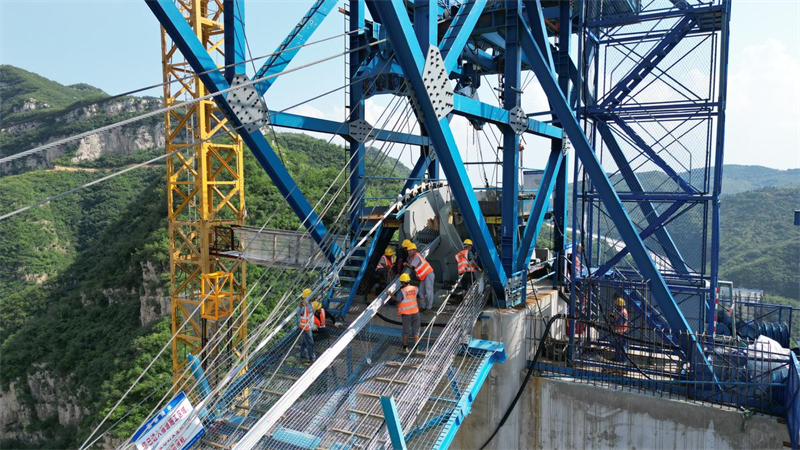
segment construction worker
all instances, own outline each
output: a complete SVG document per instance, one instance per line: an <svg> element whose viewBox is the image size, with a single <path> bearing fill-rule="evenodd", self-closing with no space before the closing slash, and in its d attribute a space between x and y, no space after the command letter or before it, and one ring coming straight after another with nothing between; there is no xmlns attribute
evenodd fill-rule
<svg viewBox="0 0 800 450"><path fill-rule="evenodd" d="M300 305L295 313L298 315L298 323L300 331L300 357L305 358L312 363L315 361L313 332L316 328L314 321L314 313L313 308L309 303L309 298L312 293L312 289L304 289L301 294Z"/></svg>
<svg viewBox="0 0 800 450"><path fill-rule="evenodd" d="M466 239L463 241L464 249L456 254L455 257L457 263L458 273L461 278L461 289L464 290L468 289L472 284L474 280L474 274L476 270L479 271L480 269L471 257L470 252L473 247L473 243L471 239Z"/></svg>
<svg viewBox="0 0 800 450"><path fill-rule="evenodd" d="M394 255L394 251L390 248L386 248L385 252L381 257L377 265L375 273L379 281L384 283L384 285L388 284L393 277Z"/></svg>
<svg viewBox="0 0 800 450"><path fill-rule="evenodd" d="M616 294L615 307L612 316L612 323L614 328L615 334L613 342L616 342L616 347L615 360L623 364L626 360L626 354L628 350L626 335L628 330L629 318L626 303L623 297L618 294Z"/></svg>
<svg viewBox="0 0 800 450"><path fill-rule="evenodd" d="M313 332L314 341L324 340L328 338L330 334L329 329L326 325L327 318L326 317L326 312L322 305L319 301L312 302L314 314L314 324L317 330Z"/></svg>
<svg viewBox="0 0 800 450"><path fill-rule="evenodd" d="M404 263L406 267L413 268L417 277L420 282L419 295L421 299L422 311L428 310L433 308L434 294L434 285L435 275L431 266L428 262L417 250L417 246L412 242L407 248L409 253L409 262Z"/></svg>
<svg viewBox="0 0 800 450"><path fill-rule="evenodd" d="M420 317L418 304L417 300L418 296L418 289L414 286L410 284L410 276L404 273L400 275L401 289L398 291L397 296L393 295L393 297L398 303L398 314L402 320L402 341L404 354L408 352L408 337L413 335L413 342L415 346L419 340L420 326Z"/></svg>
<svg viewBox="0 0 800 450"><path fill-rule="evenodd" d="M405 264L408 260L408 254L407 247L413 243L408 238L402 241L400 248L398 248L397 255L395 265L395 274L402 274Z"/></svg>

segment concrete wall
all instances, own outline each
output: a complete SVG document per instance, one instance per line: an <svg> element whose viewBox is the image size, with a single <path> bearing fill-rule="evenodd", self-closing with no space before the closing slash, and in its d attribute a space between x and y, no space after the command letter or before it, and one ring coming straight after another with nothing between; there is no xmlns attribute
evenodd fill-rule
<svg viewBox="0 0 800 450"><path fill-rule="evenodd" d="M641 394L555 379L532 378L514 412L488 448L493 449L707 449L779 449L788 437L785 425L779 424L775 418L759 416L751 417L745 421L739 412ZM487 382L481 390L471 412L460 429L451 449L478 449L493 432L516 393L525 373L524 310L491 310L476 326L475 337L506 342L508 358L504 364L495 365Z"/></svg>

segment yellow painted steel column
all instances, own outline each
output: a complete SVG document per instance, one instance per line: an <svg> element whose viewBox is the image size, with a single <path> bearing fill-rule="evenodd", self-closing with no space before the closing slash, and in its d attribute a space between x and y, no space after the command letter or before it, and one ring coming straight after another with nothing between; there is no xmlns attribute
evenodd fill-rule
<svg viewBox="0 0 800 450"><path fill-rule="evenodd" d="M191 353L212 362L217 357L215 369L230 362L230 353L238 354L247 336L245 305L246 275L245 264L240 260L224 256L223 252L241 250L238 243L233 241L230 227L244 224L245 208L242 140L230 126L222 113L211 100L204 100L190 106L165 113L166 153L184 150L166 158L170 255L170 290L173 334L177 334L172 347L172 359L175 382L192 376L186 369L187 355ZM162 28L162 53L165 105L169 106L206 95L207 91ZM222 2L205 0L176 0L177 5L209 53L224 62ZM214 349L201 354L203 348L219 329L218 337L208 346ZM208 380L213 386L216 375L226 371L214 370ZM176 390L183 390L179 383Z"/></svg>

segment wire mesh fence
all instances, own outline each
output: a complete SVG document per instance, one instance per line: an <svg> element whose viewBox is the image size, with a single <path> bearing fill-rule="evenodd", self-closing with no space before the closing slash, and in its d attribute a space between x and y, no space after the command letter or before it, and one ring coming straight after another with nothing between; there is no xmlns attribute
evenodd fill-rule
<svg viewBox="0 0 800 450"><path fill-rule="evenodd" d="M722 407L744 408L749 411L772 415L785 416L787 405L786 400L792 354L787 350L772 346L766 341L748 343L734 339L722 339L703 334L691 334L701 345L703 355L685 355L681 347L662 337L666 334L672 334L678 343L687 342L690 334L668 330L657 330L643 326L632 325L623 330L613 326L606 321L571 318L556 319L549 334L543 337L544 323L550 319L530 311L527 318L526 347L529 364L534 364L541 376L564 377L576 382L631 391L652 393L664 397L684 400ZM705 375L699 364L708 364L714 377ZM540 358L533 362L533 358L539 346L543 346ZM570 327L575 327L574 339L570 342L569 333Z"/></svg>
<svg viewBox="0 0 800 450"><path fill-rule="evenodd" d="M401 330L394 324L387 324L377 317L355 334L350 343L324 370L258 442L258 448L293 449L299 444L313 448L335 448L342 445L358 448L380 448L387 440L379 397L383 395L395 396L403 424L412 425L424 407L427 412L442 406L428 401L448 373L456 379L468 379L478 357L465 352L465 344L488 294L480 281L467 291L459 305L445 305L450 313L442 316L441 330L431 327L428 335L423 335L417 353L407 354L402 353ZM198 409L206 434L199 442L199 448L233 448L283 396L308 369L308 364L300 357L301 333L292 321L286 321L272 337L275 344L257 351L249 360L247 366L225 390L214 395L212 401L200 403ZM320 355L351 330L328 327L325 332L314 337L314 351ZM208 395L198 391L193 396Z"/></svg>

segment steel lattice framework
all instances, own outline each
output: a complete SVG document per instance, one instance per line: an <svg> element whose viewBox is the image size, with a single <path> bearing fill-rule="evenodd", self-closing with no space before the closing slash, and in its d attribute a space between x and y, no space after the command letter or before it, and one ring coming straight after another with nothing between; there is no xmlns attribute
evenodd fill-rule
<svg viewBox="0 0 800 450"><path fill-rule="evenodd" d="M219 257L214 251L215 244L230 237L221 231L224 227L243 224L245 210L242 141L213 100L202 100L182 108L173 109L165 114L168 194L168 213L170 245L172 332L177 335L172 344L173 370L177 378L186 372L188 354L200 357L209 337L236 308L245 309L241 304L246 285L245 265L242 261ZM162 28L162 56L166 106L205 96L208 92L166 31ZM175 3L178 12L191 27L192 32L206 51L225 55L223 9L218 2L206 0L188 0ZM234 320L226 321L226 326L239 336L232 345L234 352L247 337L246 323L241 325L238 313Z"/></svg>
<svg viewBox="0 0 800 450"><path fill-rule="evenodd" d="M351 0L345 4L349 35L347 66L349 121L339 122L259 108L261 99L338 2L334 0L316 0L273 55L248 79L244 70L243 1L178 3L161 0L146 2L175 46L164 51L172 58L180 51L199 80L193 92L219 93L193 124L225 128L221 113L237 131L326 256L351 282L349 296L328 300L329 311L345 317L363 277L388 244L394 229L379 224L376 240L344 265L343 253L259 128L268 122L275 126L338 135L348 141L351 209L349 242L358 241L375 209L365 207L365 133L376 140L415 145L421 150L402 192L423 180L445 178L464 228L474 243L498 307L512 307L524 301L517 286L525 277L534 248L546 218L552 222L557 265L553 283L571 288L570 315L580 314L582 298L575 295L585 283L644 283L650 298L631 298L631 302L651 302L655 313L652 326L677 332L673 343L698 379L716 380L694 331L711 330L717 281L719 244L719 198L722 174L730 1L636 0L556 1L539 0L467 1ZM450 122L454 115L468 118L474 125L495 127L502 135L502 190L490 207L476 194ZM413 108L421 133L410 134L372 128L365 120L365 99L375 95L406 96ZM548 139L546 166L532 207L521 202L519 144L525 134ZM533 74L550 107L543 113L527 114L522 103L523 73ZM183 264L178 248L205 248L211 229L176 230L174 260ZM499 78L501 95L495 104L479 100L473 93L488 76ZM172 161L173 174L188 175L190 165L205 184L212 166ZM194 184L204 197L183 201L205 211L216 187ZM194 159L228 161L227 157L204 145ZM222 50L218 36L223 35L226 71L218 71L211 53ZM179 270L193 275L217 270L210 265ZM195 300L202 287L194 282L192 291ZM242 200L228 209L242 213ZM384 416L392 429L390 404ZM209 5L223 6L210 17ZM578 257L587 270L578 272ZM567 197L572 177L572 201Z"/></svg>

